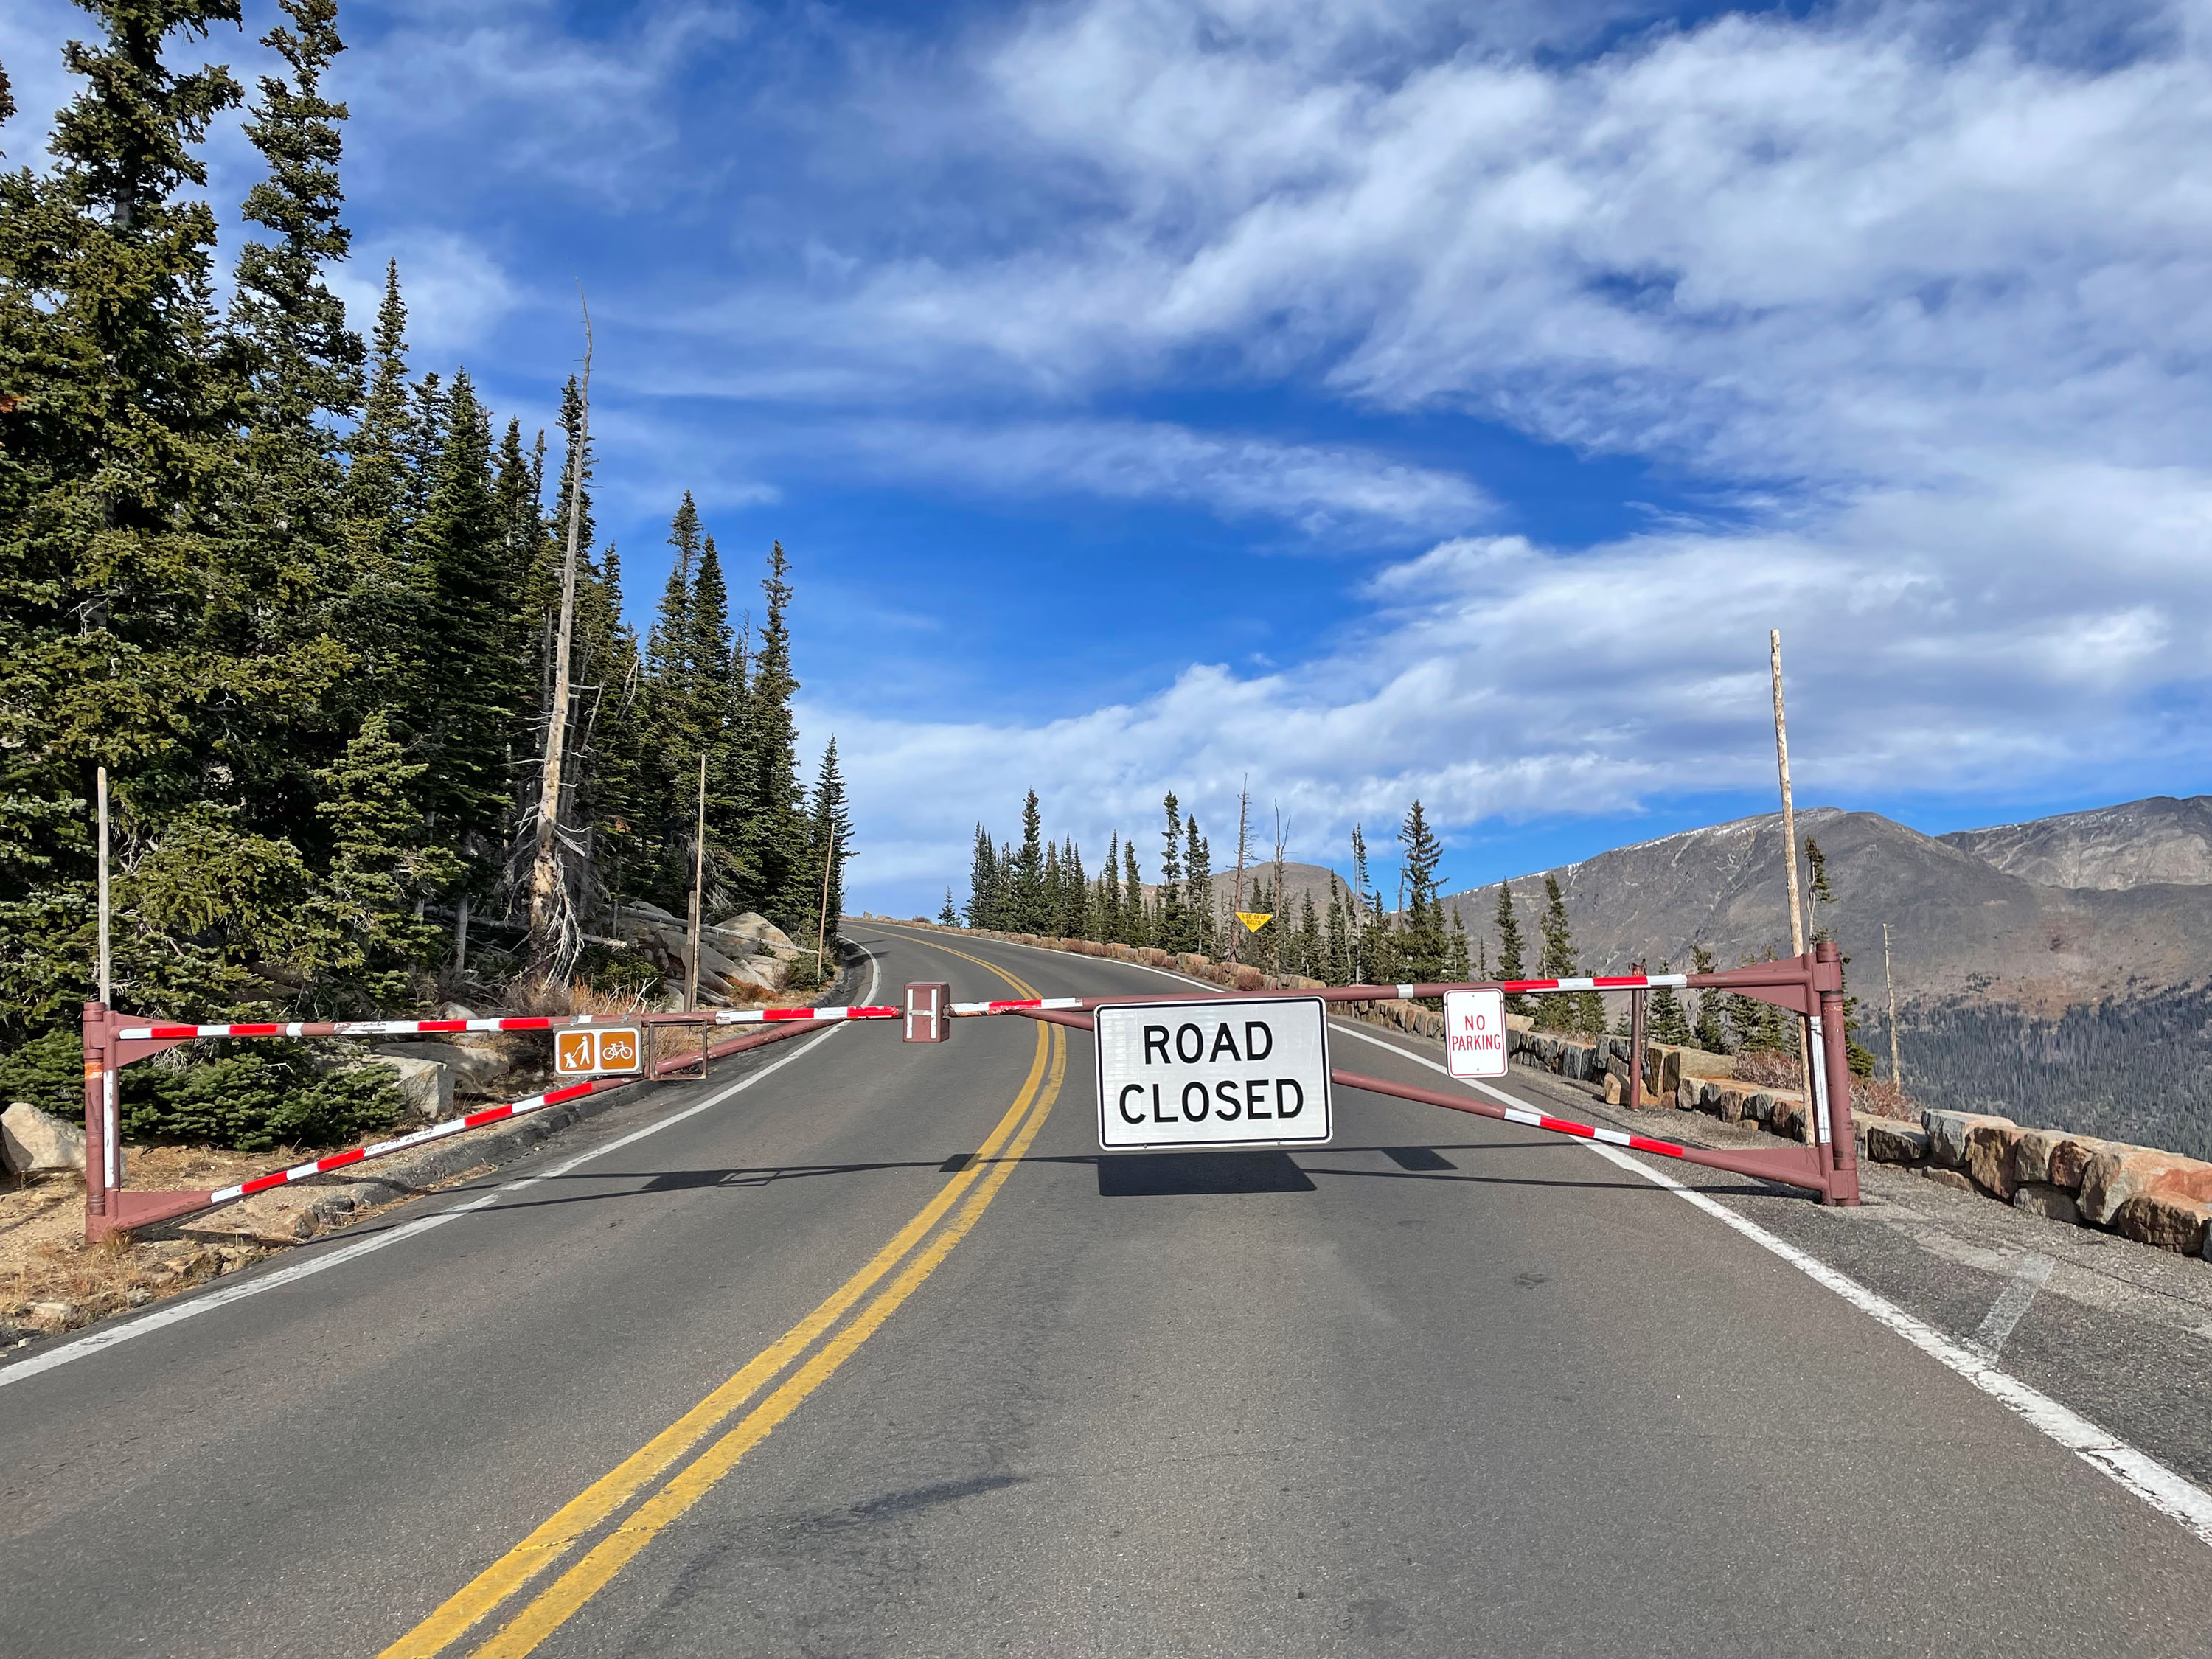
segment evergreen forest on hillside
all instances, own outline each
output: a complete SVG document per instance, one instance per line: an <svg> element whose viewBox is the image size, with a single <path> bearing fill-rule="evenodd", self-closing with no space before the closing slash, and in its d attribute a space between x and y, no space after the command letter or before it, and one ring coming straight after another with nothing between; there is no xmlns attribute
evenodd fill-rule
<svg viewBox="0 0 2212 1659"><path fill-rule="evenodd" d="M607 937L623 901L687 908L704 761L706 913L757 910L811 945L825 883L833 930L849 830L833 742L810 789L801 778L793 708L790 563L779 544L767 553L757 621L732 628L722 557L687 494L673 512L673 574L646 639L624 624L619 558L592 529L587 379L569 378L554 441L489 409L465 367L411 363L401 271L390 266L370 338L356 334L328 279L349 251L338 171L346 111L322 91L340 42L334 0L282 0L287 21L261 40L280 66L248 94L225 68L195 62L212 27L239 23L237 0L87 0L100 35L64 52L80 90L53 120L51 166L0 173L0 1097L78 1110L77 1012L95 985L95 769L108 769L114 851L114 1005L195 1022L414 1012L447 999L563 994L575 975L650 994L653 971ZM393 1108L388 1083L270 1046L126 1073L126 1128L313 1143L378 1125ZM265 171L242 204L248 228L219 301L216 232L200 149L216 117L239 105ZM573 641L559 778L544 787L565 557L576 548Z"/></svg>

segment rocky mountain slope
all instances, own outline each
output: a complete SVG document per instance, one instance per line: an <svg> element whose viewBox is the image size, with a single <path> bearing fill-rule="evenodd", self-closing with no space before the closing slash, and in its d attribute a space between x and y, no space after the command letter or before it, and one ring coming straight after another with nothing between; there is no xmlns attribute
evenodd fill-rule
<svg viewBox="0 0 2212 1659"><path fill-rule="evenodd" d="M1938 838L2014 875L2048 885L2077 889L2122 890L2154 884L2212 884L2212 795L2179 799L2160 796L2109 807L2004 826L1953 833Z"/></svg>
<svg viewBox="0 0 2212 1659"><path fill-rule="evenodd" d="M1798 815L1799 831L1822 844L1837 901L1819 919L1841 939L1862 992L1881 986L1883 923L1890 926L1892 963L1901 1001L1980 994L2043 1012L2111 995L2198 982L2212 975L2212 884L2144 881L2133 885L2059 886L2011 872L1948 837L1931 837L1876 814L1815 807ZM1617 849L1556 870L1586 968L1617 970L1635 959L1686 961L1692 944L1703 944L1724 964L1789 945L1789 915L1779 814L1745 819ZM1474 936L1494 938L1495 884L1451 896ZM1525 933L1532 933L1545 872L1512 882ZM2109 830L2092 867L2114 874L2130 866L2124 840ZM2005 848L2038 847L2021 825Z"/></svg>

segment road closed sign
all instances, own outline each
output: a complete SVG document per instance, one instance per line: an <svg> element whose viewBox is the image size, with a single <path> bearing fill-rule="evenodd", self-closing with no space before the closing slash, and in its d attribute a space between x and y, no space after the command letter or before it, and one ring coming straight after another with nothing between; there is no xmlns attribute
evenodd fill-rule
<svg viewBox="0 0 2212 1659"><path fill-rule="evenodd" d="M1171 1004L1105 1005L1095 1010L1101 1146L1107 1151L1306 1146L1327 1143L1331 1138L1329 1067L1324 1006L1319 998L1240 1000L1216 999Z"/></svg>
<svg viewBox="0 0 2212 1659"><path fill-rule="evenodd" d="M556 1031L555 1037L556 1074L563 1077L637 1073L642 1070L641 1031L637 1028L586 1028Z"/></svg>
<svg viewBox="0 0 2212 1659"><path fill-rule="evenodd" d="M1444 1016L1448 1065L1450 1074L1456 1078L1501 1077L1507 1074L1508 1057L1504 993L1497 988L1446 992Z"/></svg>

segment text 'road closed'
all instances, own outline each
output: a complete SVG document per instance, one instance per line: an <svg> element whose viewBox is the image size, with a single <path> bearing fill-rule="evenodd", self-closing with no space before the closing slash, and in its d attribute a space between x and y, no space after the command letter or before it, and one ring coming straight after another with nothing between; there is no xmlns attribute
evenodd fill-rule
<svg viewBox="0 0 2212 1659"><path fill-rule="evenodd" d="M1096 1010L1101 1146L1107 1150L1322 1144L1330 1139L1329 1070L1323 1005L1318 998L1278 1000L1214 1000L1171 1004L1108 1005Z"/></svg>

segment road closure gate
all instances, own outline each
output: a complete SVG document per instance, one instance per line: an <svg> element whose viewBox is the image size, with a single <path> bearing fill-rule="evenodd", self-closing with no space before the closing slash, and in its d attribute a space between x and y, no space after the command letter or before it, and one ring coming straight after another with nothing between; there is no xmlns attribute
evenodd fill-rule
<svg viewBox="0 0 2212 1659"><path fill-rule="evenodd" d="M943 981L908 984L904 1007L851 1006L449 1020L196 1024L148 1024L91 1001L83 1009L87 1237L148 1226L577 1098L652 1080L702 1074L706 1062L842 1021L902 1020L904 1042L944 1042L957 1018L1017 1015L1099 1032L1101 1145L1108 1152L1179 1146L1322 1146L1333 1132L1331 1085L1402 1098L1798 1187L1838 1206L1859 1202L1838 948L1825 941L1806 956L1715 973L1296 989L1193 1000L1189 996L1058 998L955 1003ZM1744 1152L1699 1149L1335 1068L1328 1055L1324 1005L1445 998L1448 1009L1490 1010L1504 993L1539 995L1666 987L1729 991L1782 1007L1800 1017L1811 1054L1813 1144ZM589 1052L588 1071L624 1049L615 1031L641 1031L644 1054L625 1057L623 1074L597 1076L216 1190L139 1192L125 1186L116 1081L121 1067L184 1044L214 1040L434 1036L473 1032L597 1033L568 1039L562 1055ZM1185 1059L1182 1026L1202 1022L1168 1016L1181 1006L1212 1023L1202 1052ZM1486 1042L1480 1060L1465 1067L1478 1091L1497 1054ZM662 1052L670 1037L696 1031L700 1045L678 1057ZM1156 1105L1146 1073L1148 1040L1164 1091ZM717 1042L715 1030L736 1025L769 1028ZM1119 1066L1109 1108L1109 1045ZM1142 1121L1127 1115L1142 1098Z"/></svg>

